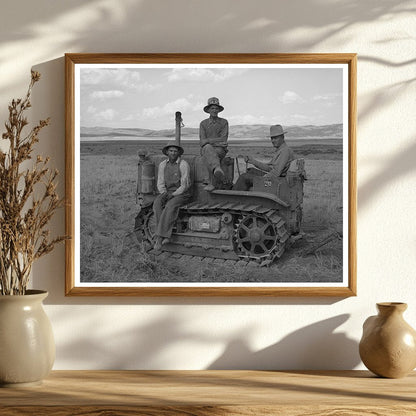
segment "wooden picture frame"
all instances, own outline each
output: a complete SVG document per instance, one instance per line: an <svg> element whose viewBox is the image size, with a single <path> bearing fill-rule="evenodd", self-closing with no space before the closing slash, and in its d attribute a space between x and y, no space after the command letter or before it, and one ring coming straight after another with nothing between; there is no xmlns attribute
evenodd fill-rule
<svg viewBox="0 0 416 416"><path fill-rule="evenodd" d="M346 297L356 294L356 54L72 54L65 54L66 108L66 234L71 237L66 243L66 296L323 296ZM200 163L196 117L205 118L203 108L211 96L217 96L226 109L223 117L229 120L229 153L235 170L242 165L237 152L247 147L243 130L255 131L243 121L257 125L263 159L273 148L269 142L269 125L280 124L289 129L285 137L296 153L300 151L306 165L306 181L303 186L303 220L300 234L283 213L291 247L273 222L270 227L256 210L249 220L239 214L240 204L230 214L205 206L205 213L223 227L226 221L235 221L229 239L231 247L240 257L238 261L210 258L214 240L205 240L202 228L193 228L204 243L209 256L199 256L202 243L183 243L191 255L181 254L188 276L175 263L181 255L169 251L153 252L153 239L136 241L135 234L146 235L139 225L133 223L130 192L124 190L127 183L133 190L137 174L138 158L134 138L146 132L145 147L161 150L165 143L157 139L174 135L174 113L179 110L191 138L186 142L194 149L193 158ZM251 243L262 238L279 242L286 250L278 259L275 248L266 267L259 266L272 243ZM185 224L193 214L198 216L200 205L190 212L190 204L181 213L186 216ZM243 104L254 113L239 114L231 108ZM171 113L172 125L162 124L161 113ZM182 231L173 237L178 241L193 231ZM228 191L215 192L216 198L228 198ZM139 192L139 212L143 212L143 194ZM157 124L146 126L144 120L153 118ZM320 193L330 188L331 195L323 197ZM296 224L301 224L301 214L296 214ZM151 206L147 203L147 214L151 218ZM268 118L268 108L277 115ZM317 171L308 174L308 165ZM249 153L256 154L255 147L250 147ZM195 271L195 278L189 274L189 268ZM319 267L326 269L321 275ZM234 192L234 202L239 200Z"/></svg>

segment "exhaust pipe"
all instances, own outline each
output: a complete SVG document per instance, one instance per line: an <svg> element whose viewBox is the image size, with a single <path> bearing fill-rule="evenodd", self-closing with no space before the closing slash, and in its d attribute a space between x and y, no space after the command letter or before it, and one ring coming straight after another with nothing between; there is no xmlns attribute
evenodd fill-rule
<svg viewBox="0 0 416 416"><path fill-rule="evenodd" d="M175 144L178 146L180 146L181 136L181 127L183 126L182 121L182 115L179 111L175 113Z"/></svg>

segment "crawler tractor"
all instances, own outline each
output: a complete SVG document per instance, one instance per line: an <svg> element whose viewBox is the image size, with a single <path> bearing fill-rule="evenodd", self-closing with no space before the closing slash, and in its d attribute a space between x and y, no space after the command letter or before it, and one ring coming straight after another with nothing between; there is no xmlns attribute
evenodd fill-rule
<svg viewBox="0 0 416 416"><path fill-rule="evenodd" d="M275 179L267 179L260 176L255 178L252 189L248 191L240 191L228 189L216 189L209 192L204 189L208 180L212 180L202 156L186 156L186 149L183 157L190 165L193 184L193 200L180 208L170 242L162 247L165 251L189 255L224 259L254 261L263 266L269 265L281 257L290 240L299 236L302 218L303 186L305 175L303 159L297 159L292 162L286 176ZM153 245L156 226L152 206L157 194L156 181L159 163L166 157L162 155L149 155L144 151L139 151L137 190L137 197L139 211L135 219L135 234L140 241L149 243L149 248ZM221 162L228 184L234 183L234 171L235 163L238 172L238 158L225 157ZM176 112L176 143L180 145L181 113Z"/></svg>

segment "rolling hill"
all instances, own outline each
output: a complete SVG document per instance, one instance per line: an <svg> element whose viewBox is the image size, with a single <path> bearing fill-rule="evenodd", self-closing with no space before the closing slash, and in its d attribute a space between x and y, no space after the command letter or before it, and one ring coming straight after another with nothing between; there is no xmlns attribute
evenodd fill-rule
<svg viewBox="0 0 416 416"><path fill-rule="evenodd" d="M104 137L131 138L135 137L140 138L158 138L175 137L175 129L156 130L137 128L120 128L98 127L81 127L81 137ZM318 126L313 125L299 126L290 126L286 128L287 132L286 137L290 139L299 139L318 138L322 139L329 138L342 138L342 124L333 124ZM229 129L229 139L238 138L256 138L263 139L269 137L269 133L270 125L232 125ZM199 128L188 128L186 127L181 130L181 137L196 138L199 134Z"/></svg>

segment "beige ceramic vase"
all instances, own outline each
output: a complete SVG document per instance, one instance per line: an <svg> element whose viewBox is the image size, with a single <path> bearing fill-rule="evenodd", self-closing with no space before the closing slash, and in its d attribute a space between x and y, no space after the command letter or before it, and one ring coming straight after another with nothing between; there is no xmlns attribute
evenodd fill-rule
<svg viewBox="0 0 416 416"><path fill-rule="evenodd" d="M405 376L411 372L416 366L416 332L403 318L403 313L407 308L407 304L403 303L377 303L378 315L369 317L364 323L363 328L363 335L359 345L359 350L360 356L363 362L368 369L377 375L390 378L400 378Z"/></svg>
<svg viewBox="0 0 416 416"><path fill-rule="evenodd" d="M48 293L44 291L28 290L25 295L11 295L0 296L0 387L7 387L21 386L39 384L48 374L52 368L55 357L55 346L51 324L43 308L42 301L47 297Z"/></svg>

